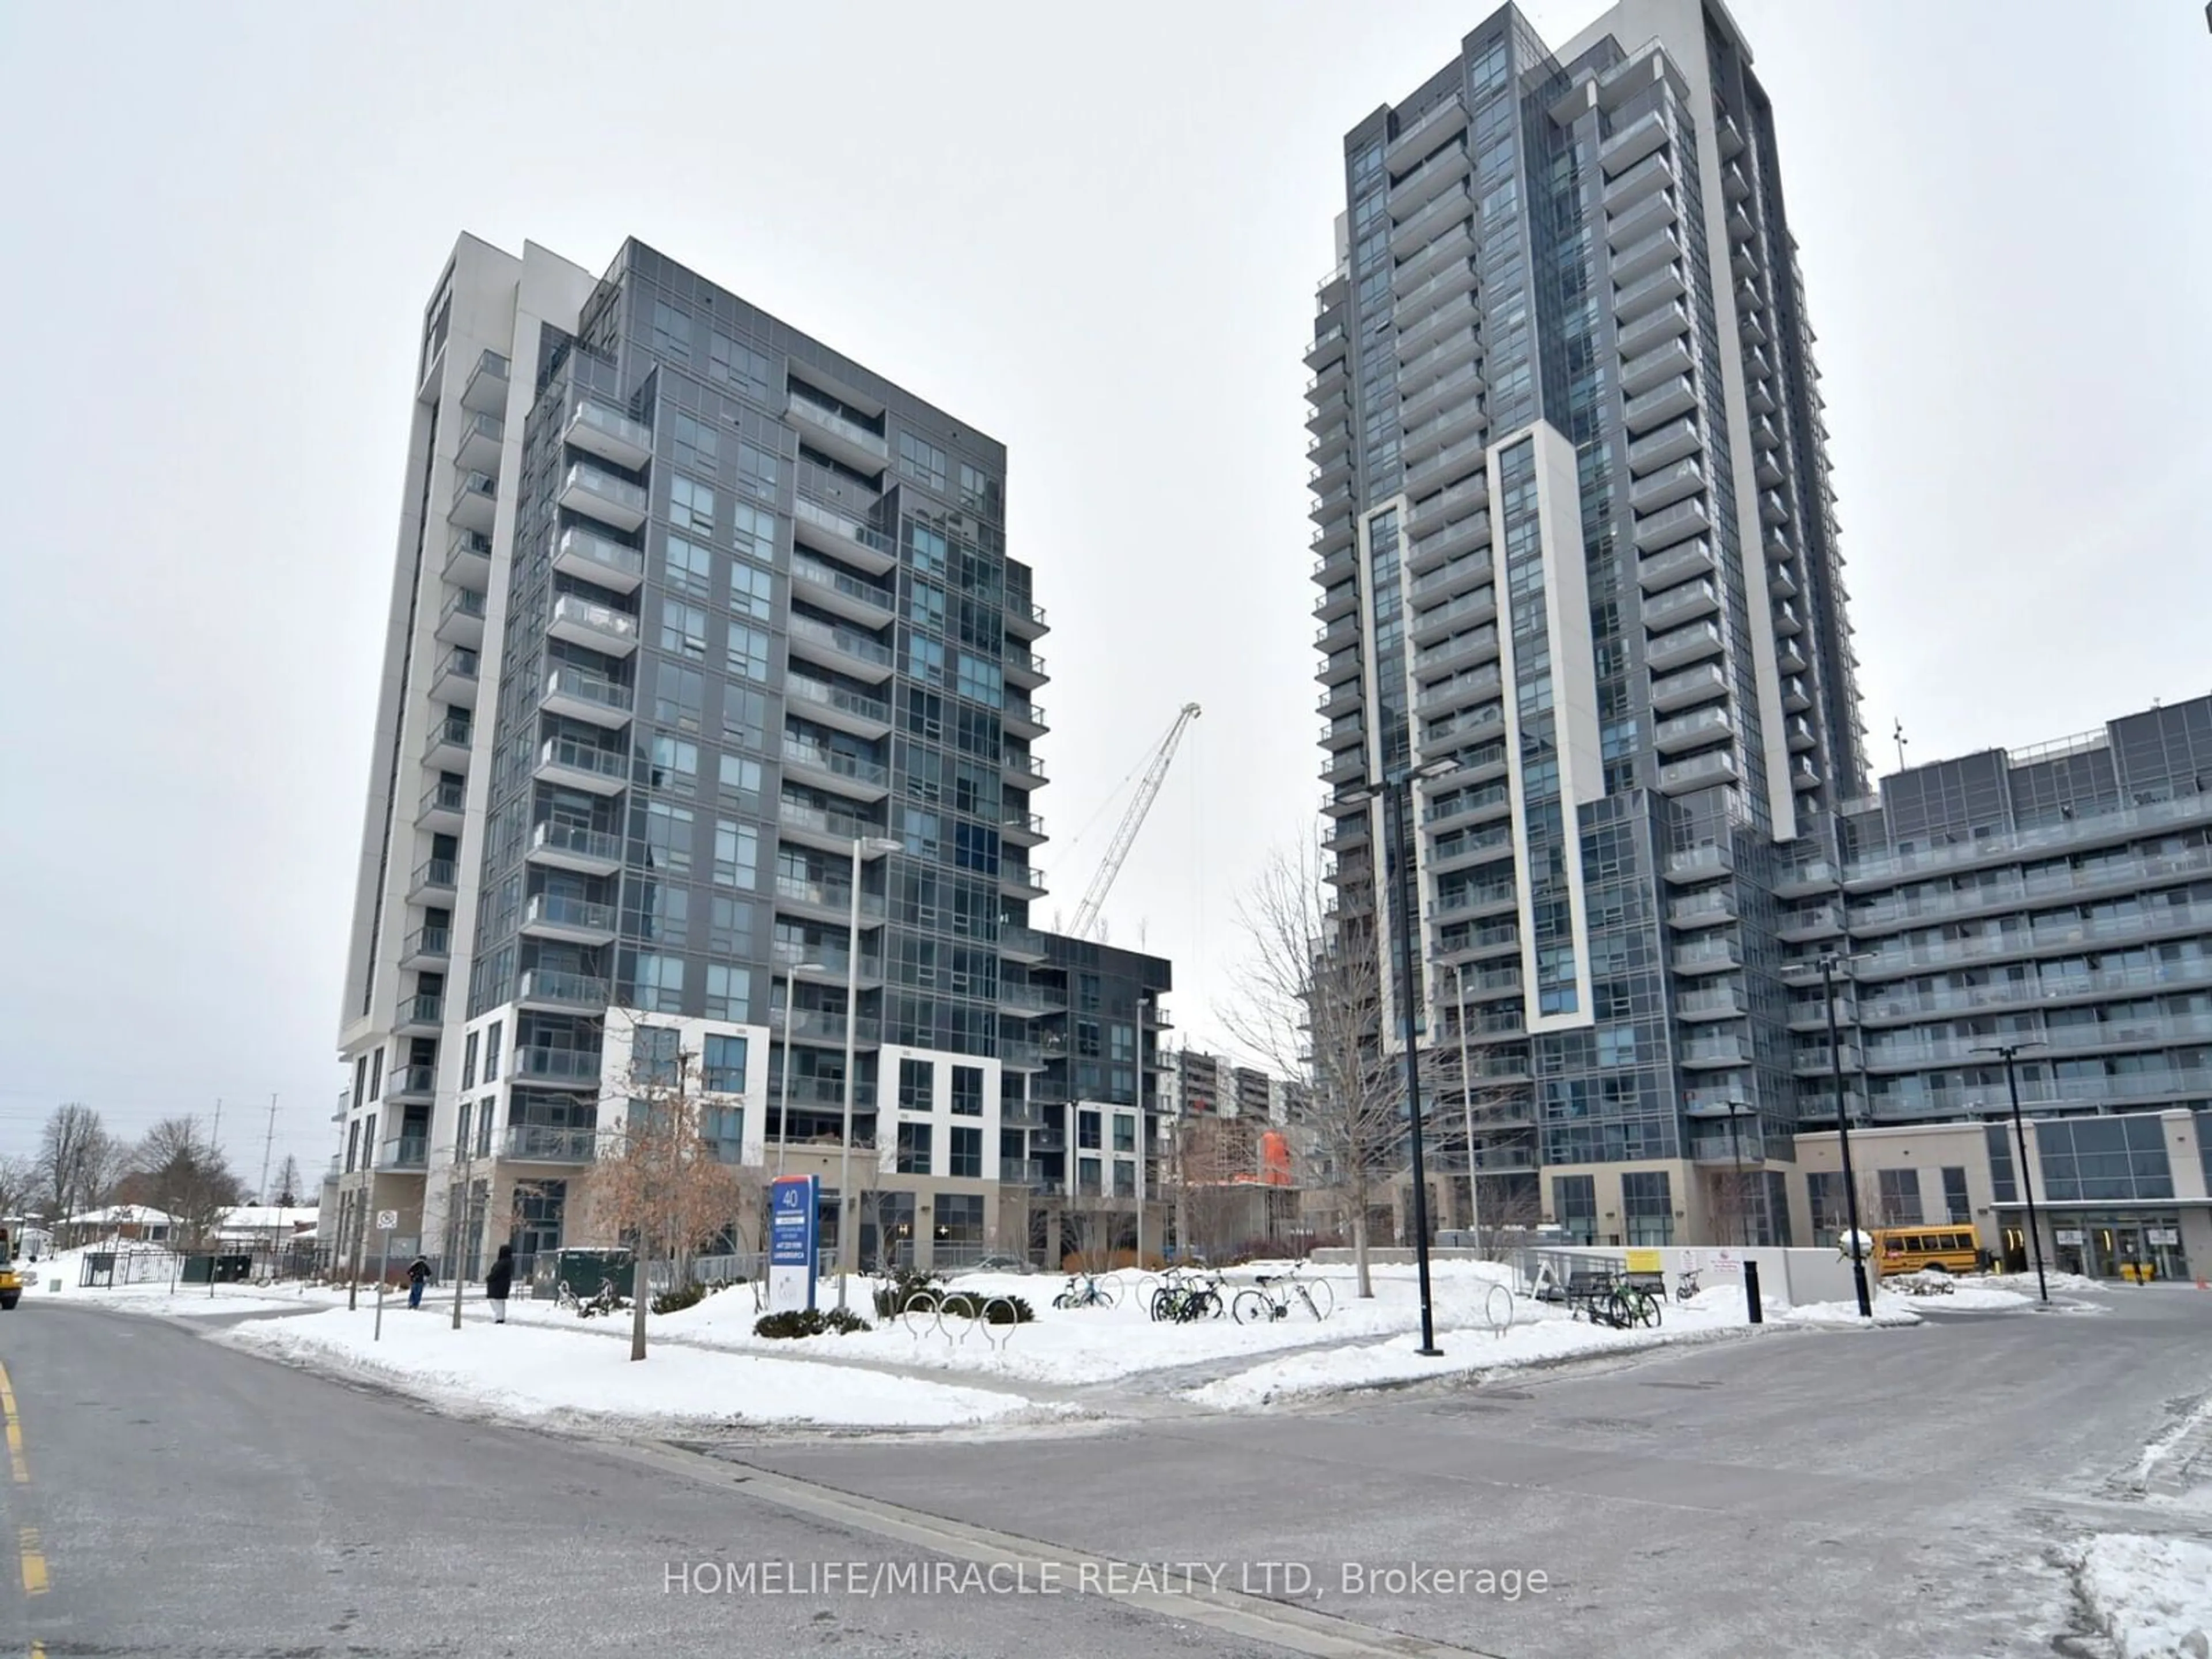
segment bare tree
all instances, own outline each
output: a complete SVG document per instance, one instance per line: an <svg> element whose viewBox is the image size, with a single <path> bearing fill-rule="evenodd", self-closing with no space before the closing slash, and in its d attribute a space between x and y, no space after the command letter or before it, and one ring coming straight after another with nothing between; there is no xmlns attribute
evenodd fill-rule
<svg viewBox="0 0 2212 1659"><path fill-rule="evenodd" d="M302 1201L303 1181L296 1157L288 1154L283 1161L271 1192L264 1194L264 1201L286 1208L299 1206Z"/></svg>
<svg viewBox="0 0 2212 1659"><path fill-rule="evenodd" d="M43 1197L52 1205L56 1221L94 1208L102 1201L118 1170L120 1148L94 1108L74 1103L57 1106L43 1127L37 1164L43 1184Z"/></svg>
<svg viewBox="0 0 2212 1659"><path fill-rule="evenodd" d="M33 1205L44 1194L44 1175L37 1158L27 1156L9 1156L0 1158L0 1217L10 1218L26 1216Z"/></svg>
<svg viewBox="0 0 2212 1659"><path fill-rule="evenodd" d="M173 1237L187 1245L202 1243L219 1222L223 1212L241 1201L244 1189L216 1146L199 1136L195 1117L188 1115L158 1121L129 1154L129 1172L118 1187L129 1202L147 1205L171 1217Z"/></svg>
<svg viewBox="0 0 2212 1659"><path fill-rule="evenodd" d="M1374 914L1340 910L1317 853L1309 858L1277 852L1238 905L1251 954L1239 981L1237 1003L1221 1015L1233 1037L1279 1073L1304 1080L1307 1087L1295 1095L1288 1122L1313 1171L1328 1182L1348 1214L1358 1297L1370 1297L1370 1211L1377 1201L1386 1202L1407 1157L1402 1055L1391 1053L1382 1039L1388 1021ZM1423 1055L1425 1069L1434 1070L1439 1055Z"/></svg>
<svg viewBox="0 0 2212 1659"><path fill-rule="evenodd" d="M601 1131L602 1145L589 1189L589 1200L600 1224L635 1240L632 1359L645 1358L645 1312L650 1299L647 1262L658 1252L672 1264L672 1287L687 1277L690 1255L727 1228L743 1203L744 1184L736 1167L721 1161L704 1137L704 1114L711 1106L699 1091L696 1056L679 1053L672 1068L639 1076L623 1093L629 1116L622 1128Z"/></svg>

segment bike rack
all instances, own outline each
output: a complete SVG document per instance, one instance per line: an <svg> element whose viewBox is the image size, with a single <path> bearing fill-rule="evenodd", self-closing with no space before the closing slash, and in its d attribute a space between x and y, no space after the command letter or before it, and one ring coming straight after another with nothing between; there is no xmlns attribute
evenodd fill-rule
<svg viewBox="0 0 2212 1659"><path fill-rule="evenodd" d="M1506 1335L1513 1322L1513 1293L1504 1285L1493 1284L1486 1296L1484 1311L1486 1320L1494 1335L1501 1339ZM1502 1317L1499 1308L1499 1300L1503 1297Z"/></svg>

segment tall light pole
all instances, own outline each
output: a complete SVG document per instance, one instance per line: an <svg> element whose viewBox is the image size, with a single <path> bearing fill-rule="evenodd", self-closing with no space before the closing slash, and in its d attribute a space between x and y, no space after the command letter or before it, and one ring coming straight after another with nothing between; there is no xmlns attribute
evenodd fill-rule
<svg viewBox="0 0 2212 1659"><path fill-rule="evenodd" d="M2025 1049L2045 1046L2039 1041L1975 1046L1972 1052L2001 1056L2006 1073L2018 1156L2020 1188L2025 1200L2027 1228L2037 1271L2040 1303L2049 1304L2047 1278L2034 1200L2033 1181L2015 1073L2014 1057Z"/></svg>
<svg viewBox="0 0 2212 1659"><path fill-rule="evenodd" d="M848 1273L845 1266L849 1242L857 1265L858 1225L850 1187L850 1176L855 1082L856 1018L860 942L862 864L869 853L885 854L901 849L902 842L881 837L856 837L852 843L850 881L850 930L848 938L846 1019L839 1185L838 1306L841 1312L847 1309ZM878 1124L884 1121L879 1109Z"/></svg>
<svg viewBox="0 0 2212 1659"><path fill-rule="evenodd" d="M1419 1091L1413 937L1420 919L1413 874L1415 854L1409 818L1414 782L1455 770L1458 762L1446 757L1419 766L1401 766L1387 769L1379 790L1370 787L1364 799L1381 793L1386 806L1387 855L1395 854L1399 923L1397 930L1401 1020L1408 1118L1414 1239L1421 1320L1421 1344L1414 1352L1421 1357L1442 1357L1435 1343L1422 1115Z"/></svg>
<svg viewBox="0 0 2212 1659"><path fill-rule="evenodd" d="M1860 1317L1872 1318L1871 1301L1865 1266L1858 1206L1850 1145L1834 984L1836 970L1847 959L1833 951L1823 952L1820 959L1826 1003L1826 1016L1831 1049L1832 1083L1842 1174L1844 1186L1855 1288Z"/></svg>
<svg viewBox="0 0 2212 1659"><path fill-rule="evenodd" d="M1734 1200L1737 1212L1740 1247L1748 1249L1750 1243L1748 1237L1748 1219L1744 1203L1742 1161L1738 1127L1739 1115L1745 1109L1746 1103L1732 1100L1728 1103L1732 1158L1735 1181Z"/></svg>
<svg viewBox="0 0 2212 1659"><path fill-rule="evenodd" d="M780 1179L783 1174L788 1135L788 1115L790 1109L790 1081L793 1042L793 1018L795 1010L795 987L799 975L823 971L822 963L803 963L789 965L785 971L786 989L783 1048L781 1066L775 1176Z"/></svg>

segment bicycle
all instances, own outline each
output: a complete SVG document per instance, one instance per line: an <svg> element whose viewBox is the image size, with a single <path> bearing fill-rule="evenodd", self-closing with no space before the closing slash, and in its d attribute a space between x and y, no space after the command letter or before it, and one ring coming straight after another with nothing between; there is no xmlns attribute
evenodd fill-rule
<svg viewBox="0 0 2212 1659"><path fill-rule="evenodd" d="M1606 1297L1606 1322L1618 1328L1628 1328L1635 1326L1656 1327L1662 1322L1662 1304L1660 1297L1647 1286L1618 1283Z"/></svg>
<svg viewBox="0 0 2212 1659"><path fill-rule="evenodd" d="M1151 1318L1158 1322L1193 1322L1204 1318L1219 1318L1224 1310L1218 1291L1218 1277L1188 1280L1171 1278L1153 1293L1149 1308Z"/></svg>
<svg viewBox="0 0 2212 1659"><path fill-rule="evenodd" d="M1333 1293L1325 1279L1304 1279L1295 1268L1290 1274L1258 1277L1255 1287L1238 1291L1231 1304L1231 1316L1239 1324L1282 1320L1288 1317L1295 1303L1303 1306L1318 1322L1324 1321L1333 1310Z"/></svg>
<svg viewBox="0 0 2212 1659"><path fill-rule="evenodd" d="M563 1310L575 1313L579 1317L586 1318L599 1315L611 1315L626 1305L613 1279L603 1280L599 1289L589 1298L580 1298L566 1279L560 1281L556 1288L556 1305Z"/></svg>
<svg viewBox="0 0 2212 1659"><path fill-rule="evenodd" d="M1674 1300L1679 1304L1686 1304L1693 1299L1699 1292L1700 1269L1684 1269L1679 1274L1674 1291Z"/></svg>
<svg viewBox="0 0 2212 1659"><path fill-rule="evenodd" d="M1089 1307L1114 1308L1117 1298L1111 1282L1096 1275L1070 1273L1063 1291L1054 1297L1052 1304L1055 1309L1066 1310Z"/></svg>

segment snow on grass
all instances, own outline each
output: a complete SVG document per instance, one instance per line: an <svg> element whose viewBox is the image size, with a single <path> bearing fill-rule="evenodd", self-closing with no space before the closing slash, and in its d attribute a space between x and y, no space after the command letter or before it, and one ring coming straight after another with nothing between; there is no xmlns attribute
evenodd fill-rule
<svg viewBox="0 0 2212 1659"><path fill-rule="evenodd" d="M626 1342L537 1323L500 1326L473 1317L454 1332L443 1310L410 1310L386 1308L381 1341L372 1340L374 1318L367 1306L244 1325L220 1339L280 1359L376 1381L447 1408L504 1418L538 1419L572 1415L631 1419L794 1424L855 1427L945 1426L977 1424L1035 1409L1022 1397L853 1369L665 1344L652 1346L647 1361L632 1363Z"/></svg>
<svg viewBox="0 0 2212 1659"><path fill-rule="evenodd" d="M2083 1594L2092 1613L2112 1644L2119 1659L2177 1659L2193 1652L2201 1656L2212 1638L2212 1545L2188 1539L2112 1533L2094 1537L2087 1547L2079 1576Z"/></svg>
<svg viewBox="0 0 2212 1659"><path fill-rule="evenodd" d="M1066 1281L1059 1274L963 1273L947 1289L979 1297L1019 1296L1035 1310L1035 1322L985 1333L965 1320L948 1319L941 1329L925 1316L878 1322L872 1332L774 1343L753 1335L754 1303L742 1288L714 1295L690 1309L655 1320L655 1327L681 1340L745 1351L768 1350L982 1375L1064 1387L1104 1382L1150 1372L1317 1346L1334 1347L1401 1334L1419 1328L1419 1299L1412 1267L1376 1267L1374 1299L1358 1299L1351 1268L1307 1269L1301 1278L1326 1281L1334 1306L1327 1320L1317 1322L1300 1301L1284 1319L1241 1325L1228 1316L1186 1324L1153 1322L1149 1314L1150 1289L1158 1277L1126 1269L1103 1277L1114 1285L1117 1305L1058 1310L1050 1305ZM1487 1292L1510 1275L1502 1264L1440 1261L1432 1274L1434 1306L1439 1325L1482 1327ZM1285 1264L1255 1264L1230 1272L1218 1291L1225 1305L1264 1273L1288 1270ZM855 1279L849 1295L854 1307L873 1322L872 1285ZM818 1294L825 1304L834 1302L835 1286L825 1283Z"/></svg>
<svg viewBox="0 0 2212 1659"><path fill-rule="evenodd" d="M1718 1287L1701 1293L1688 1305L1669 1305L1659 1327L1616 1329L1581 1321L1552 1306L1516 1299L1512 1327L1499 1335L1487 1328L1438 1329L1439 1358L1419 1355L1417 1334L1406 1334L1379 1343L1288 1355L1187 1391L1181 1397L1214 1410L1244 1409L1304 1395L1352 1388L1381 1386L1534 1364L1589 1354L1639 1350L1747 1334L1750 1328L1741 1290L1729 1296Z"/></svg>
<svg viewBox="0 0 2212 1659"><path fill-rule="evenodd" d="M27 1296L143 1315L179 1317L221 1316L281 1306L323 1307L344 1300L344 1288L307 1285L296 1280L262 1287L249 1283L214 1285L174 1283L167 1270L155 1282L89 1287L81 1283L84 1257L94 1250L108 1251L118 1247L105 1245L75 1249L18 1265Z"/></svg>
<svg viewBox="0 0 2212 1659"><path fill-rule="evenodd" d="M1877 1291L1872 1296L1872 1320L1861 1317L1856 1299L1803 1304L1770 1316L1788 1323L1830 1328L1904 1328L1922 1323L1917 1304L1936 1298L1908 1297L1888 1291Z"/></svg>
<svg viewBox="0 0 2212 1659"><path fill-rule="evenodd" d="M2050 1270L2044 1277L2051 1293L2111 1292L2118 1286L2077 1273ZM1989 1289L2009 1291L2033 1299L2039 1293L2038 1277L2032 1270L2020 1274L1984 1274L1972 1282Z"/></svg>

